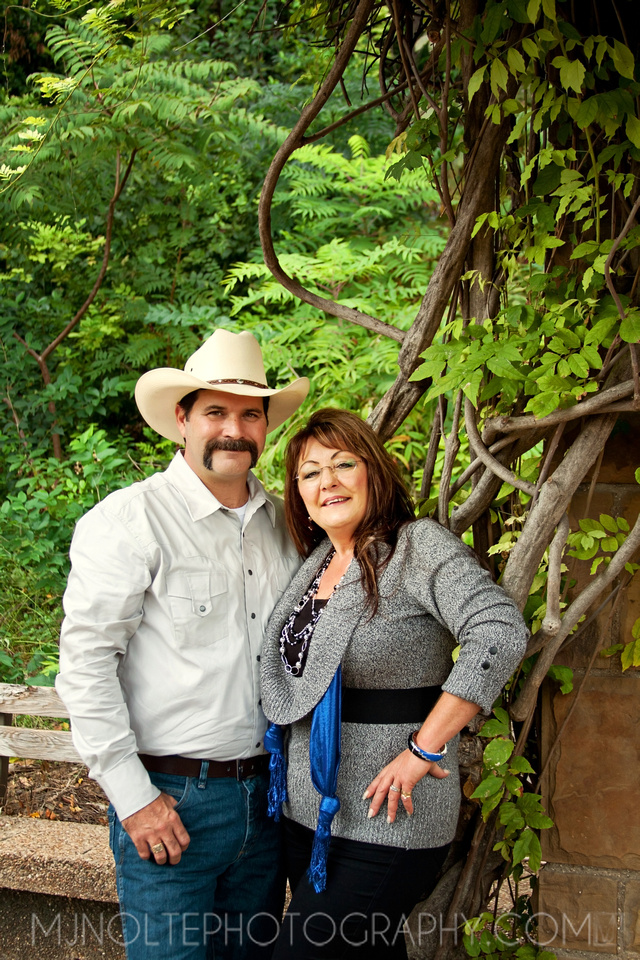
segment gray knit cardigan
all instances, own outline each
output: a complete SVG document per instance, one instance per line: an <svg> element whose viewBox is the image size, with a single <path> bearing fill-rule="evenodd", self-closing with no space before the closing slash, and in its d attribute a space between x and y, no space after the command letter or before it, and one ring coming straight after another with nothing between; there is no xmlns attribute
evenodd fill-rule
<svg viewBox="0 0 640 960"><path fill-rule="evenodd" d="M262 707L270 721L289 726L287 741L289 802L283 807L287 817L315 830L320 796L311 783L309 767L309 737L312 711L328 687L338 665L342 664L343 686L372 689L403 689L441 684L443 690L477 704L487 712L524 655L528 633L518 609L462 542L432 520L412 521L401 530L396 551L379 579L380 603L375 617L368 610L357 561L352 561L343 580L315 625L302 678L287 674L280 659L279 641L284 623L309 586L332 544L326 539L301 567L275 608L268 625L261 666ZM341 805L332 825L332 835L405 848L437 847L450 842L455 833L460 801L456 736L448 745L448 752L441 765L452 772L446 779L424 776L413 790L414 816L409 818L401 806L395 823L388 825L384 806L375 818L367 819L369 803L361 798L365 789L384 766L405 749L409 732L421 725L425 717L417 717L414 724L342 723L341 758L337 792ZM454 665L452 651L457 644L462 648Z"/></svg>

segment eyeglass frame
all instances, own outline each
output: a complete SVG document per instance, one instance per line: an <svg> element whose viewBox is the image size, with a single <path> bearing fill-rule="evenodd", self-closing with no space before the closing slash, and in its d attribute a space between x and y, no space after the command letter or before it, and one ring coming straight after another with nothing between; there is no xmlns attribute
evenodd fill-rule
<svg viewBox="0 0 640 960"><path fill-rule="evenodd" d="M319 484L322 480L322 472L325 468L329 469L333 476L334 480L337 479L336 470L340 463L334 464L319 465L319 476L316 482ZM311 482L307 479L303 477L299 474L292 478L296 481L306 483ZM354 462L354 469L359 464L365 462L362 458L354 458L347 458Z"/></svg>

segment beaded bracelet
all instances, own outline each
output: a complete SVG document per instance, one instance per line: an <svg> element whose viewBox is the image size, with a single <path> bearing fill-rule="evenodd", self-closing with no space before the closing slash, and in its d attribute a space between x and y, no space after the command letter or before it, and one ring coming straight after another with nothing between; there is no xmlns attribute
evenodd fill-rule
<svg viewBox="0 0 640 960"><path fill-rule="evenodd" d="M440 762L447 753L447 748L446 743L439 753L430 753L423 750L419 747L415 741L415 737L418 731L414 731L409 734L408 741L408 746L411 752L416 756L427 762Z"/></svg>

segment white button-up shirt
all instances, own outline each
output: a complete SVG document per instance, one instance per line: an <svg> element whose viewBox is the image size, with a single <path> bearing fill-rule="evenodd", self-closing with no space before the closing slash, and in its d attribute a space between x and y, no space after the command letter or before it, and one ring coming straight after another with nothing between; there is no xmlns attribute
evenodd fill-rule
<svg viewBox="0 0 640 960"><path fill-rule="evenodd" d="M178 453L166 471L110 495L79 521L70 549L72 568L64 598L65 619L62 625L60 671L55 687L69 709L75 746L123 820L159 796L137 754L141 753L225 760L261 755L266 722L260 704L260 654L267 617L301 562L285 529L282 501L267 496L261 484L250 473L248 481L250 497L242 525L236 513L220 504Z"/></svg>

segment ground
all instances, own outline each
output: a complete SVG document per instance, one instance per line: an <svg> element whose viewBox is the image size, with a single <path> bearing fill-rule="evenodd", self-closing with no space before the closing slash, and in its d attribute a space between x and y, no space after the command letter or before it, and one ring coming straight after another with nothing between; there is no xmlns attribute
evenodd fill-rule
<svg viewBox="0 0 640 960"><path fill-rule="evenodd" d="M6 801L0 808L3 814L60 820L89 824L107 824L108 801L98 784L87 777L87 768L81 764L57 762L42 760L17 760L9 764L9 775Z"/></svg>

